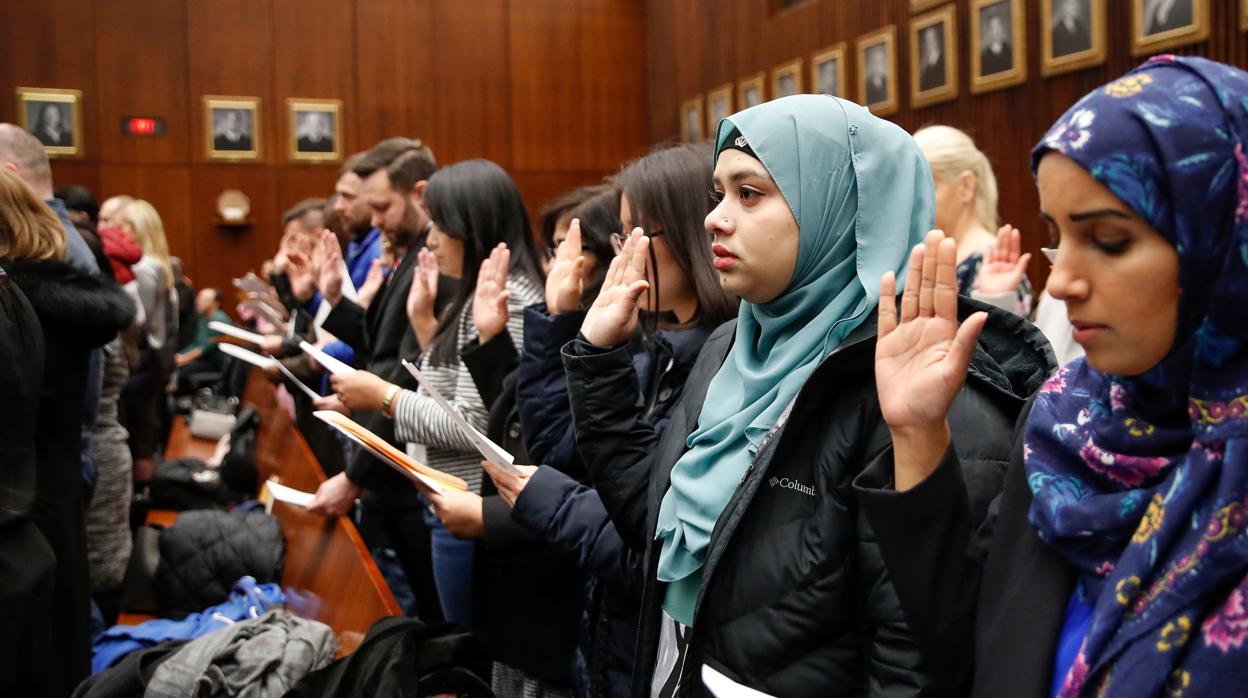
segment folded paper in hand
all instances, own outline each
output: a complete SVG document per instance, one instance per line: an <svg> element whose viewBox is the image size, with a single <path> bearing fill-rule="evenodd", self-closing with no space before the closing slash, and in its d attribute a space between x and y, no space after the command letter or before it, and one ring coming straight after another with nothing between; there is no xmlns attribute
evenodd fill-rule
<svg viewBox="0 0 1248 698"><path fill-rule="evenodd" d="M734 681L705 663L702 668L702 680L709 693L716 698L773 698L772 696Z"/></svg>
<svg viewBox="0 0 1248 698"><path fill-rule="evenodd" d="M261 355L239 346L231 344L221 344L219 347L222 352L228 355L263 369L271 368L275 365L280 365L274 358Z"/></svg>
<svg viewBox="0 0 1248 698"><path fill-rule="evenodd" d="M405 359L401 363L416 379L421 387L448 416L464 436L472 443L486 460L499 466L504 470L514 475L520 475L520 470L514 467L514 457L500 446L491 440L474 427L436 390L428 379L414 365Z"/></svg>
<svg viewBox="0 0 1248 698"><path fill-rule="evenodd" d="M345 434L381 460L412 480L440 494L448 488L463 491L468 490L466 482L459 478L419 463L371 432L340 413L330 410L322 410L312 413L318 418Z"/></svg>
<svg viewBox="0 0 1248 698"><path fill-rule="evenodd" d="M303 351L311 356L327 371L334 375L348 375L354 373L356 369L329 355L317 347L305 341L300 342L300 347Z"/></svg>
<svg viewBox="0 0 1248 698"><path fill-rule="evenodd" d="M309 507L315 497L315 493L304 492L281 484L272 479L265 482L260 495L260 500L271 510L271 501L278 501L305 508Z"/></svg>
<svg viewBox="0 0 1248 698"><path fill-rule="evenodd" d="M222 334L255 344L260 345L264 338L262 335L240 328L230 324L218 321L209 321L208 327Z"/></svg>

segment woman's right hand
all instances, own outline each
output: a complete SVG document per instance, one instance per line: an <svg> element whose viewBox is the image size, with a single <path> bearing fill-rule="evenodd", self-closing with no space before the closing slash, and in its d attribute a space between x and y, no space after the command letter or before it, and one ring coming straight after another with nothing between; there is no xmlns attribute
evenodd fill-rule
<svg viewBox="0 0 1248 698"><path fill-rule="evenodd" d="M957 313L956 242L935 230L912 251L898 320L894 274L886 273L881 281L878 332L875 367L879 405L893 437L896 491L903 491L919 483L937 467L950 441L947 416L954 399L963 386L978 335L988 315L977 312L958 327Z"/></svg>
<svg viewBox="0 0 1248 698"><path fill-rule="evenodd" d="M406 304L407 313L415 334L422 348L427 350L438 328L438 323L434 313L440 271L436 256L425 247L419 251L417 264L413 272L413 278Z"/></svg>
<svg viewBox="0 0 1248 698"><path fill-rule="evenodd" d="M548 272L545 288L545 296L548 313L553 316L575 311L580 305L583 292L582 273L585 261L582 251L581 228L579 219L572 219L566 238L559 245Z"/></svg>
<svg viewBox="0 0 1248 698"><path fill-rule="evenodd" d="M581 331L587 341L596 346L605 348L619 345L631 340L638 321L640 295L649 287L645 275L650 239L643 234L642 228L634 228L619 254L613 259L605 277L601 291L586 316Z"/></svg>

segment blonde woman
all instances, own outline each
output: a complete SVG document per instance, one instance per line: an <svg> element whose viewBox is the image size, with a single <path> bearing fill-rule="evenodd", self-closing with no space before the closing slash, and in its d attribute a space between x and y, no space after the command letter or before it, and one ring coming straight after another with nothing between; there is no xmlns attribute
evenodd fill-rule
<svg viewBox="0 0 1248 698"><path fill-rule="evenodd" d="M0 684L27 695L69 695L90 670L89 583L85 535L86 490L83 485L82 433L91 354L133 321L133 305L113 281L83 271L66 261L67 236L58 218L13 171L0 166L0 397L0 565Z"/></svg>
<svg viewBox="0 0 1248 698"><path fill-rule="evenodd" d="M130 434L130 447L134 460L134 479L136 483L144 483L151 479L155 466L155 457L160 440L158 411L161 396L173 370L178 325L177 298L174 288L174 274L162 220L154 207L146 201L135 200L124 207L117 216L120 227L136 241L143 250L143 257L132 267L139 301L146 319L141 333L139 345L139 364L132 372L123 392L122 419Z"/></svg>
<svg viewBox="0 0 1248 698"><path fill-rule="evenodd" d="M1017 229L1009 225L1000 226L997 209L998 193L995 175L987 158L967 134L955 128L937 125L920 129L914 137L932 169L936 194L936 226L957 242L957 274L960 294L986 301L1025 317L1030 314L1032 306L1031 290L1025 274L1030 255L1021 253L1021 235Z"/></svg>

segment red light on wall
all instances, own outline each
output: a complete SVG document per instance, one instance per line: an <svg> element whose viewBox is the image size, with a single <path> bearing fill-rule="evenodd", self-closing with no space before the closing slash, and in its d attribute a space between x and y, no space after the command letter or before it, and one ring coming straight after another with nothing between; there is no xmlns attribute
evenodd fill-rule
<svg viewBox="0 0 1248 698"><path fill-rule="evenodd" d="M164 135L165 125L163 118L155 117L127 117L123 119L123 134L132 136L147 137Z"/></svg>

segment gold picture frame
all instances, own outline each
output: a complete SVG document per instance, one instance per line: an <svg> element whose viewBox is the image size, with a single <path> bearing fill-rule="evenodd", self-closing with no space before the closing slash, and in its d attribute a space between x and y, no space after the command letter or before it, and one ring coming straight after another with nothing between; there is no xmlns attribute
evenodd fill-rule
<svg viewBox="0 0 1248 698"><path fill-rule="evenodd" d="M803 80L803 58L796 58L771 69L771 93L772 99L804 93Z"/></svg>
<svg viewBox="0 0 1248 698"><path fill-rule="evenodd" d="M1023 0L972 0L971 13L971 44L969 48L971 63L971 90L973 94L980 94L1023 84L1027 78L1026 32ZM988 25L987 34L983 25L986 20ZM1008 11L1008 17L1000 17ZM1002 37L1002 31L1009 33Z"/></svg>
<svg viewBox="0 0 1248 698"><path fill-rule="evenodd" d="M910 0L909 7L911 13L915 13L935 6L948 0Z"/></svg>
<svg viewBox="0 0 1248 698"><path fill-rule="evenodd" d="M856 50L858 62L858 72L857 81L859 102L865 106L876 116L888 116L898 111L899 105L897 86L896 25L890 24L878 30L859 36L856 41ZM879 76L878 60L886 61L882 85L875 79Z"/></svg>
<svg viewBox="0 0 1248 698"><path fill-rule="evenodd" d="M705 137L703 132L704 126L704 111L702 94L687 100L682 103L680 112L681 134L681 141L688 143L697 143L703 141Z"/></svg>
<svg viewBox="0 0 1248 698"><path fill-rule="evenodd" d="M37 138L44 147L46 154L51 158L78 158L83 156L82 91L74 89L18 87L16 91L17 99L17 122L24 130Z"/></svg>
<svg viewBox="0 0 1248 698"><path fill-rule="evenodd" d="M734 87L733 83L727 83L708 92L706 98L707 129L706 133L708 138L715 139L719 122L733 113L733 107Z"/></svg>
<svg viewBox="0 0 1248 698"><path fill-rule="evenodd" d="M946 6L912 19L910 23L910 44L911 104L913 108L920 108L945 102L956 98L959 92L958 84L957 17L955 4L951 3ZM930 41L936 41L932 48L937 50L938 60L933 62L927 54ZM940 80L929 79L939 75Z"/></svg>
<svg viewBox="0 0 1248 698"><path fill-rule="evenodd" d="M1240 27L1241 31L1248 32L1248 0L1241 0L1239 13L1240 15Z"/></svg>
<svg viewBox="0 0 1248 698"><path fill-rule="evenodd" d="M761 71L737 81L737 107L739 111L752 107L767 101L765 86L766 78L765 73Z"/></svg>
<svg viewBox="0 0 1248 698"><path fill-rule="evenodd" d="M1163 25L1153 32L1151 25L1159 20L1153 12L1159 0L1132 0L1132 56L1150 55L1164 50L1206 41L1210 33L1210 8L1208 0L1177 0L1171 7L1171 12L1162 21ZM1179 24L1178 20L1189 18L1190 22Z"/></svg>
<svg viewBox="0 0 1248 698"><path fill-rule="evenodd" d="M815 53L810 57L810 92L817 94L828 94L847 99L848 89L846 63L846 45L843 41ZM833 81L831 87L826 84L829 79ZM832 65L828 69L823 69L824 65Z"/></svg>
<svg viewBox="0 0 1248 698"><path fill-rule="evenodd" d="M209 160L235 162L258 161L262 152L261 101L259 97L207 95L203 97L204 120L203 125L205 152Z"/></svg>
<svg viewBox="0 0 1248 698"><path fill-rule="evenodd" d="M342 160L342 101L335 99L316 99L288 98L286 102L288 131L287 135L288 157L292 162L311 163L332 163Z"/></svg>
<svg viewBox="0 0 1248 698"><path fill-rule="evenodd" d="M1052 76L1105 64L1107 57L1106 40L1107 0L1078 0L1080 6L1077 16L1055 16L1054 9L1055 2L1064 8L1067 0L1040 0L1042 15L1042 39L1041 72L1043 76Z"/></svg>

